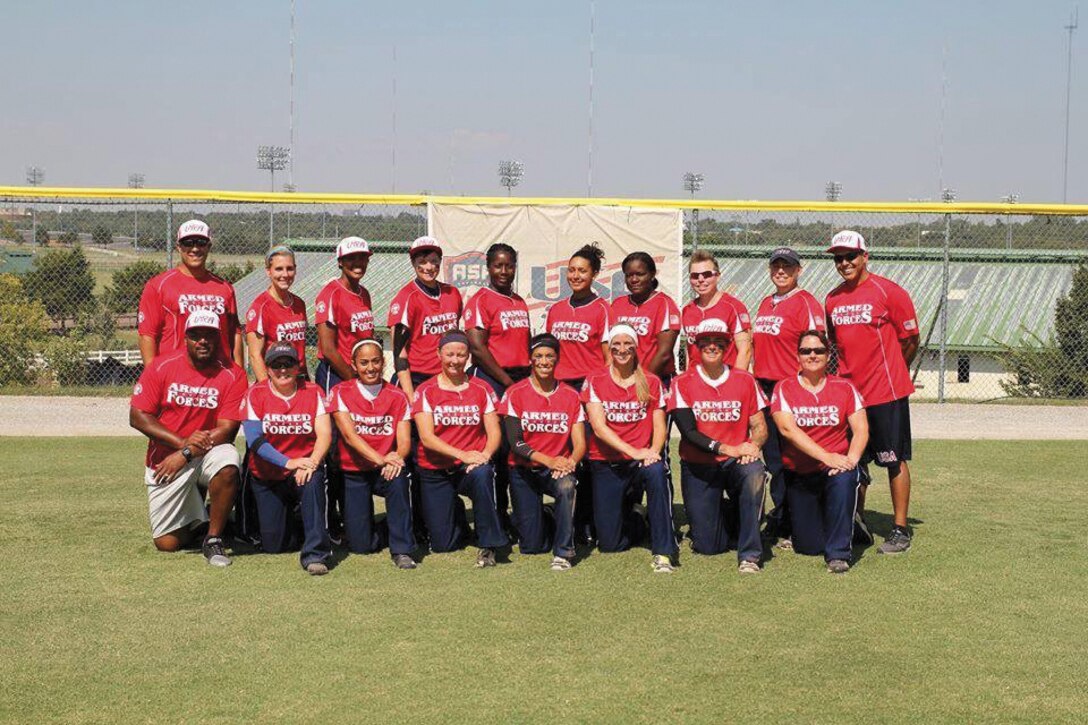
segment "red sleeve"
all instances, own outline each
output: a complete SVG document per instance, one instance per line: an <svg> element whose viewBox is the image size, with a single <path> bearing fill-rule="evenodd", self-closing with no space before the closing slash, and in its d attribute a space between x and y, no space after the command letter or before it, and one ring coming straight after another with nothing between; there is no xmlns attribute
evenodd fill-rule
<svg viewBox="0 0 1088 725"><path fill-rule="evenodd" d="M887 301L890 319L896 329L899 340L906 339L920 335L915 308L909 295L902 287L892 284L887 290Z"/></svg>
<svg viewBox="0 0 1088 725"><path fill-rule="evenodd" d="M153 363L145 368L134 387L133 393L130 404L132 407L152 415L158 415L160 411L162 386L162 377L157 366Z"/></svg>
<svg viewBox="0 0 1088 725"><path fill-rule="evenodd" d="M405 320L405 290L401 289L395 296L390 304L387 317L387 325L390 329L394 328L396 324L407 324Z"/></svg>
<svg viewBox="0 0 1088 725"><path fill-rule="evenodd" d="M770 413L783 412L782 386L783 381L779 381L774 387L769 407L770 407Z"/></svg>
<svg viewBox="0 0 1088 725"><path fill-rule="evenodd" d="M679 308L673 299L667 295L663 295L665 300L665 318L662 322L661 331L679 331L681 328L681 317Z"/></svg>
<svg viewBox="0 0 1088 725"><path fill-rule="evenodd" d="M747 397L750 406L748 416L754 415L759 411L767 407L768 403L757 382L754 377L750 377L750 384Z"/></svg>
<svg viewBox="0 0 1088 725"><path fill-rule="evenodd" d="M667 402L664 387L660 380L656 375L649 379L650 385L651 403L653 403L652 409L663 409L667 407Z"/></svg>
<svg viewBox="0 0 1088 725"><path fill-rule="evenodd" d="M236 296L234 290L233 285L228 282L225 282L227 290L226 296L227 310L232 326L230 333L232 334L239 329L240 325Z"/></svg>
<svg viewBox="0 0 1088 725"><path fill-rule="evenodd" d="M315 325L326 323L332 326L336 327L334 307L335 303L334 289L331 284L328 284L318 293L315 304Z"/></svg>
<svg viewBox="0 0 1088 725"><path fill-rule="evenodd" d="M482 383L482 386L485 397L484 413L496 413L498 402L492 388L488 385Z"/></svg>
<svg viewBox="0 0 1088 725"><path fill-rule="evenodd" d="M425 397L425 390L416 389L411 404L411 412L413 416L422 413L431 413L430 406Z"/></svg>
<svg viewBox="0 0 1088 725"><path fill-rule="evenodd" d="M252 304L246 315L245 332L257 334L264 336L262 315L264 306L258 297Z"/></svg>
<svg viewBox="0 0 1088 725"><path fill-rule="evenodd" d="M398 395L394 396L396 401L392 407L393 418L398 422L410 420L409 410L410 406L407 396L397 388Z"/></svg>
<svg viewBox="0 0 1088 725"><path fill-rule="evenodd" d="M141 295L138 311L138 334L160 340L164 321L162 313L162 303L160 289L161 282L158 276L151 279L144 288Z"/></svg>
<svg viewBox="0 0 1088 725"><path fill-rule="evenodd" d="M675 379L671 387L668 396L667 407L667 411L672 412L679 409L689 408L690 406L684 399L679 387L684 383L679 379Z"/></svg>
<svg viewBox="0 0 1088 725"><path fill-rule="evenodd" d="M843 409L849 411L845 414L848 417L854 413L865 408L863 400L860 394L851 382L843 380L843 383L848 390L844 397L848 399Z"/></svg>
<svg viewBox="0 0 1088 725"><path fill-rule="evenodd" d="M814 327L813 329L825 331L827 326L824 311L820 306L819 302L813 297L806 297L806 305L808 306Z"/></svg>
<svg viewBox="0 0 1088 725"><path fill-rule="evenodd" d="M465 329L481 329L486 330L488 326L488 321L485 317L486 310L481 310L481 299L483 295L483 289L471 297L464 311L464 325Z"/></svg>
<svg viewBox="0 0 1088 725"><path fill-rule="evenodd" d="M243 405L248 388L248 381L243 371L238 369L233 380L227 385L224 391L224 399L218 408L217 419L223 420L240 421L245 419Z"/></svg>
<svg viewBox="0 0 1088 725"><path fill-rule="evenodd" d="M497 412L500 416L513 415L510 412L512 404L511 399L511 391L507 390L499 401L497 408Z"/></svg>
<svg viewBox="0 0 1088 725"><path fill-rule="evenodd" d="M453 291L456 300L457 306L457 310L458 318L462 318L464 310L463 299L461 294L457 287L450 287Z"/></svg>

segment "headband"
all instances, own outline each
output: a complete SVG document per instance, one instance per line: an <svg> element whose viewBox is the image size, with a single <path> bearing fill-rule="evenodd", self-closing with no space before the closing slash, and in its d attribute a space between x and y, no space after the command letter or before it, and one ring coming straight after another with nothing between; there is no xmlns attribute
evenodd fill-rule
<svg viewBox="0 0 1088 725"><path fill-rule="evenodd" d="M608 337L609 342L610 342L619 335L626 335L632 338L636 343L638 340L638 336L635 330L631 326L624 324L619 324L614 326L609 330Z"/></svg>
<svg viewBox="0 0 1088 725"><path fill-rule="evenodd" d="M376 346L381 350L385 351L382 344L379 340L372 338L369 338L360 340L354 344L351 350L350 357L353 358L357 350L364 345L371 344Z"/></svg>
<svg viewBox="0 0 1088 725"><path fill-rule="evenodd" d="M450 343L461 343L467 346L470 344L466 334L460 330L455 329L447 332L442 335L439 341L439 349Z"/></svg>

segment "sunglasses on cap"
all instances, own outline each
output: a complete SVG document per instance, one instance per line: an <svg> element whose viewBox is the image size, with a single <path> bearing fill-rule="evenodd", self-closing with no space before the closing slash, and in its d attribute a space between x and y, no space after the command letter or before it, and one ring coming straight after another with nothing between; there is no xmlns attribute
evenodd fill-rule
<svg viewBox="0 0 1088 725"><path fill-rule="evenodd" d="M196 247L197 248L203 248L209 246L210 242L208 239L200 237L188 237L182 239L177 242L178 246L188 248Z"/></svg>
<svg viewBox="0 0 1088 725"><path fill-rule="evenodd" d="M702 272L692 272L688 275L692 281L695 281L713 278L720 273L716 271L704 271Z"/></svg>
<svg viewBox="0 0 1088 725"><path fill-rule="evenodd" d="M854 260L862 253L856 250L840 254L834 254L833 259L836 264L841 263L845 261L849 262Z"/></svg>
<svg viewBox="0 0 1088 725"><path fill-rule="evenodd" d="M818 355L825 355L829 352L826 347L814 347L810 348L806 347L802 347L798 349L798 354L801 356L805 356L813 354Z"/></svg>

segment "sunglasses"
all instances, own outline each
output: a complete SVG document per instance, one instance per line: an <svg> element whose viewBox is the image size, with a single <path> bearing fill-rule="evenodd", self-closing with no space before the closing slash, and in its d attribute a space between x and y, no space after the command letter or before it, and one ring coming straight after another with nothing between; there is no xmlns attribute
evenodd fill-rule
<svg viewBox="0 0 1088 725"><path fill-rule="evenodd" d="M859 251L852 251L844 254L837 254L833 255L834 262L837 264L841 263L845 261L852 262L862 253Z"/></svg>
<svg viewBox="0 0 1088 725"><path fill-rule="evenodd" d="M702 272L693 272L689 274L690 280L695 281L709 279L713 278L720 273L716 271L704 271Z"/></svg>
<svg viewBox="0 0 1088 725"><path fill-rule="evenodd" d="M828 353L827 347L821 347L809 348L803 347L798 349L798 354L801 356L805 356L813 354L818 355L824 355Z"/></svg>
<svg viewBox="0 0 1088 725"><path fill-rule="evenodd" d="M210 245L210 241L207 239L196 237L190 237L178 241L178 246L185 248L203 248Z"/></svg>
<svg viewBox="0 0 1088 725"><path fill-rule="evenodd" d="M218 337L218 331L208 328L196 328L185 332L186 338L193 341L208 340L214 339Z"/></svg>

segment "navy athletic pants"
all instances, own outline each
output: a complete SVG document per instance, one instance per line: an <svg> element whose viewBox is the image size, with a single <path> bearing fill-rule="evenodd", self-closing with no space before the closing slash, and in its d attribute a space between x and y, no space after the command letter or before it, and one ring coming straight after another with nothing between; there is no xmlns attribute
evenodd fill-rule
<svg viewBox="0 0 1088 725"><path fill-rule="evenodd" d="M344 527L351 553L372 553L380 550L384 545L382 532L375 526L373 496L381 496L385 499L389 549L391 555L411 554L417 546L413 531L411 503L410 482L406 472L391 480L384 479L379 470L355 472L344 472L345 490Z"/></svg>
<svg viewBox="0 0 1088 725"><path fill-rule="evenodd" d="M758 461L742 465L733 459L715 464L698 464L681 461L682 488L685 508L691 527L693 549L702 554L718 554L727 551L730 534L736 536L739 561L760 561L762 548L759 529L764 497L765 471L763 464ZM737 515L735 519L727 514L731 505L735 507ZM728 502L723 499L726 494L730 497Z"/></svg>
<svg viewBox="0 0 1088 725"><path fill-rule="evenodd" d="M789 515L784 470L781 453L782 443L781 435L774 421L769 406L764 411L768 432L768 437L762 448L763 457L770 477L770 495L773 507L768 516L768 528L780 538L789 538L791 519ZM758 382L769 402L777 381L759 379Z"/></svg>
<svg viewBox="0 0 1088 725"><path fill-rule="evenodd" d="M656 555L675 556L678 552L672 516L672 487L667 475L665 464L661 461L644 467L637 461L610 462L602 461L591 461L594 492L594 519L597 531L598 547L601 552L625 551L640 541L644 534L641 518L633 509L646 493L652 553Z"/></svg>
<svg viewBox="0 0 1088 725"><path fill-rule="evenodd" d="M468 497L472 502L477 545L481 548L493 549L505 546L508 542L499 520L495 502L494 468L489 464L483 464L466 473L465 466L439 470L419 468L421 499L424 520L429 534L431 551L446 552L462 547L466 532L463 512L459 516L458 495Z"/></svg>
<svg viewBox="0 0 1088 725"><path fill-rule="evenodd" d="M823 553L826 560L851 560L851 548L853 529L853 519L859 486L861 481L859 468L831 476L824 472L806 475L786 471L787 497L793 528L793 548L798 553L812 555Z"/></svg>
<svg viewBox="0 0 1088 725"><path fill-rule="evenodd" d="M325 459L327 474L327 486L329 499L330 517L330 526L338 536L342 526L344 504L344 475L340 465L339 450L339 432L335 422L331 421L332 425L331 443ZM331 390L343 381L326 360L322 359L318 363L315 373L315 380L327 397Z"/></svg>
<svg viewBox="0 0 1088 725"><path fill-rule="evenodd" d="M253 492L258 510L262 550L268 553L282 553L299 546L297 530L291 525L291 514L296 503L300 504L302 519L302 537L300 559L303 568L312 563L326 563L331 555L331 544L326 526L326 501L325 478L323 470L319 469L314 472L309 482L299 487L292 478L270 482L254 478Z"/></svg>
<svg viewBox="0 0 1088 725"><path fill-rule="evenodd" d="M573 525L577 481L573 474L557 479L553 478L549 469L511 466L510 471L514 522L519 534L519 548L522 554L546 553L554 540L553 555L570 559L575 556ZM555 508L554 537L546 517L542 498L545 493L555 498Z"/></svg>

